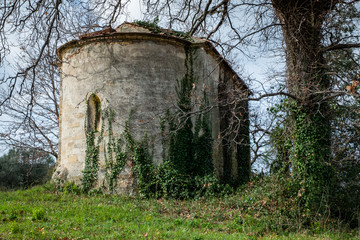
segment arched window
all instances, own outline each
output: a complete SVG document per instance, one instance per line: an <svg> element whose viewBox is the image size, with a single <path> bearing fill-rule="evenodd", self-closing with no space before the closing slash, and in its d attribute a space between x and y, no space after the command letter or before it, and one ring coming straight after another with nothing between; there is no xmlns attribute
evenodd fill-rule
<svg viewBox="0 0 360 240"><path fill-rule="evenodd" d="M101 119L101 102L99 98L96 94L90 94L92 95L88 98L87 105L87 130L88 132L93 131L100 131L101 129L101 123L100 125Z"/></svg>

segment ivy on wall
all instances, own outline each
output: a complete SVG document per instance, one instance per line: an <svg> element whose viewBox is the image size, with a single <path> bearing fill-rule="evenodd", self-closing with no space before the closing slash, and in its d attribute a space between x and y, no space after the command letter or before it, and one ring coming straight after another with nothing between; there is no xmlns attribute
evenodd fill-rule
<svg viewBox="0 0 360 240"><path fill-rule="evenodd" d="M95 131L94 130L87 133L86 142L87 146L85 158L85 167L83 171L83 176L82 180L83 192L87 192L92 189L95 185L97 181L98 177L99 163L99 145L95 143Z"/></svg>
<svg viewBox="0 0 360 240"><path fill-rule="evenodd" d="M193 55L196 49L188 47L184 49L186 54L185 63L185 74L182 80L177 82L176 92L178 100L177 105L179 110L175 113L175 117L169 118L168 116L170 133L169 146L169 156L168 158L179 172L183 174L188 174L192 176L203 176L213 174L212 145L212 141L210 121L208 114L204 113L208 103L206 92L203 93L203 103L200 107L199 112L195 117L192 116L192 111L195 110L191 101L194 87L198 81L194 75L193 62ZM194 127L192 119L196 118Z"/></svg>
<svg viewBox="0 0 360 240"><path fill-rule="evenodd" d="M98 131L97 127L99 123L101 111L101 105L100 100L95 94L91 94L87 102L87 107L86 114L87 118L85 119L86 139L85 167L83 171L82 186L83 191L87 192L93 188L94 188L98 178L99 164L99 144L102 140L102 128L100 133L96 141L96 134Z"/></svg>
<svg viewBox="0 0 360 240"><path fill-rule="evenodd" d="M141 141L136 141L130 133L131 123L131 113L123 132L118 139L114 137L112 125L115 116L112 110L105 110L102 116L102 127L97 141L95 141L96 130L87 131L87 146L85 164L85 168L83 172L83 191L87 192L94 187L98 179L97 174L99 170L99 146L103 138L104 127L106 122L108 139L104 144L105 178L102 187L110 192L114 192L117 186L117 179L128 161L132 169L132 175L136 180L139 193L146 197L161 197L184 198L227 193L232 191L231 187L220 184L214 175L214 169L212 155L212 140L210 117L206 110L208 103L206 92L203 93L201 106L197 110L192 102L192 97L194 93L197 79L194 75L193 60L196 49L189 47L185 47L185 76L177 82L176 90L178 111L172 112L168 111L161 121L160 127L163 134L163 163L158 166L153 165L153 156L151 152L152 148L149 144L149 140L146 133ZM192 114L195 110L201 113Z"/></svg>
<svg viewBox="0 0 360 240"><path fill-rule="evenodd" d="M104 144L104 148L105 170L105 178L103 184L104 189L107 187L111 193L113 193L117 184L117 180L119 175L123 169L125 165L128 158L128 153L124 147L124 142L121 137L116 139L113 134L112 124L114 120L114 110L106 110L104 116L104 120L107 119L108 130L107 128L108 136L108 140L107 144Z"/></svg>

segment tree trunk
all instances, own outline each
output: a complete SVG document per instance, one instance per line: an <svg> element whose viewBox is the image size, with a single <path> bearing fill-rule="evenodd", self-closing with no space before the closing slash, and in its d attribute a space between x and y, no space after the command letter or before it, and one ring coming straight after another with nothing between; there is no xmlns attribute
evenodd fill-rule
<svg viewBox="0 0 360 240"><path fill-rule="evenodd" d="M323 56L321 43L322 37L321 29L326 15L333 7L334 1L324 0L272 0L273 6L282 25L283 35L286 46L287 62L287 84L289 93L296 97L296 100L289 100L289 107L292 117L292 128L293 152L291 158L292 170L294 178L299 184L299 196L303 196L305 205L309 207L318 207L329 188L333 177L329 164L331 155L330 128L330 110L329 103L326 101L327 91L330 87L330 82L328 77L325 72L325 64Z"/></svg>

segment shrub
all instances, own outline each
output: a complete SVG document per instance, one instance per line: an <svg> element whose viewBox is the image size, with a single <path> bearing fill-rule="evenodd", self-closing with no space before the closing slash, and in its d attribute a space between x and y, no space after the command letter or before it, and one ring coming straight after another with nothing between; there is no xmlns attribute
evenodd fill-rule
<svg viewBox="0 0 360 240"><path fill-rule="evenodd" d="M44 152L40 151L36 149L11 149L8 153L0 157L0 187L3 188L9 188L9 189L22 187L25 188L38 184L42 184L49 180L50 176L49 172L51 172L54 165L54 159L48 154Z"/></svg>

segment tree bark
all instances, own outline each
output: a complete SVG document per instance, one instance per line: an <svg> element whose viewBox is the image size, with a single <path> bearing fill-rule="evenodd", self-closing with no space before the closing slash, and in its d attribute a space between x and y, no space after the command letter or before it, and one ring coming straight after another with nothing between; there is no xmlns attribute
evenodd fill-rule
<svg viewBox="0 0 360 240"><path fill-rule="evenodd" d="M296 100L289 99L289 107L292 118L292 129L293 151L291 160L293 175L299 184L299 189L304 200L305 205L313 207L317 207L329 189L333 177L331 169L329 164L331 155L330 128L330 111L329 102L325 101L327 91L330 87L330 81L325 72L326 67L322 51L322 26L326 16L331 10L336 1L326 0L272 0L273 7L282 25L283 36L286 46L287 76L287 85L289 94L296 96Z"/></svg>

